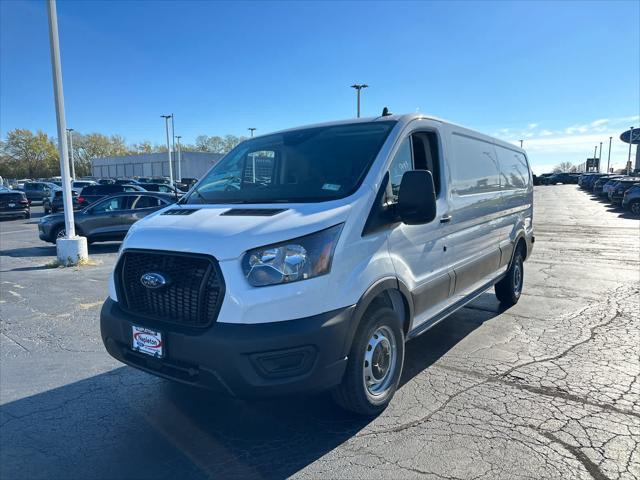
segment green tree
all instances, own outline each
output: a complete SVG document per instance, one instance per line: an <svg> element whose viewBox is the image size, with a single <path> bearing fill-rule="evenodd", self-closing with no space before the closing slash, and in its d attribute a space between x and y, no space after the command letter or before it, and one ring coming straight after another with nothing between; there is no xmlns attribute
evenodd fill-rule
<svg viewBox="0 0 640 480"><path fill-rule="evenodd" d="M54 140L41 131L34 133L26 129L16 129L9 132L6 139L0 146L1 150L0 155L0 176L18 178L35 178L59 175L59 156Z"/></svg>

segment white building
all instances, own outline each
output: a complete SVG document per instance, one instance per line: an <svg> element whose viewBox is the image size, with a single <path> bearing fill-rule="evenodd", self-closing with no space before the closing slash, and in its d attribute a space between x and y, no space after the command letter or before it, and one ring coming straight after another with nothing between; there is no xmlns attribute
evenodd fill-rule
<svg viewBox="0 0 640 480"><path fill-rule="evenodd" d="M169 164L166 152L96 158L92 159L92 176L101 178L112 177L152 177L169 176ZM181 178L199 178L224 155L206 152L189 152L181 152ZM174 176L177 180L177 170L176 159L172 158Z"/></svg>

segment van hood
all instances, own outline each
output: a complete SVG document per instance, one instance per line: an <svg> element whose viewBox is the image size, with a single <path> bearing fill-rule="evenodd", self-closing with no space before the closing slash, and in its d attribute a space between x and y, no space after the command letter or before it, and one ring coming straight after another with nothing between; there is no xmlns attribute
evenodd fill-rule
<svg viewBox="0 0 640 480"><path fill-rule="evenodd" d="M351 209L349 204L334 202L309 204L229 205L172 205L141 220L133 225L123 243L123 249L137 248L197 253L212 255L221 261L236 258L251 249L300 237L345 222ZM275 213L267 212L270 210L283 210ZM184 214L175 214L179 210Z"/></svg>

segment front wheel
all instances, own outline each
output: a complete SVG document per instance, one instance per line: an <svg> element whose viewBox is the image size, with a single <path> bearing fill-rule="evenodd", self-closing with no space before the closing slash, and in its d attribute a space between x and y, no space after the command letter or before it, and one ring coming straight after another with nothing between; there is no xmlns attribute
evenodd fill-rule
<svg viewBox="0 0 640 480"><path fill-rule="evenodd" d="M640 216L640 200L636 200L632 202L631 202L629 206L629 208L632 214L636 216Z"/></svg>
<svg viewBox="0 0 640 480"><path fill-rule="evenodd" d="M400 380L404 358L404 336L401 320L395 311L385 306L373 311L364 318L355 336L348 360L346 371L341 384L333 392L334 400L343 408L361 415L372 416L379 414L387 407L396 391Z"/></svg>
<svg viewBox="0 0 640 480"><path fill-rule="evenodd" d="M523 257L522 251L519 247L516 252L511 265L504 278L495 285L495 294L502 305L508 307L516 304L521 296L524 278Z"/></svg>

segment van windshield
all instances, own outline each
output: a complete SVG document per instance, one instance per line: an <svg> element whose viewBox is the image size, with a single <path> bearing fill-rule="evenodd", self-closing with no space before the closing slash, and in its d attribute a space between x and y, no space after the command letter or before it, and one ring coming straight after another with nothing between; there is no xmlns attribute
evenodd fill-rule
<svg viewBox="0 0 640 480"><path fill-rule="evenodd" d="M251 139L240 144L211 169L182 203L192 204L207 203L278 203L317 202L338 199L352 194L360 185L396 121L379 121L302 129Z"/></svg>

